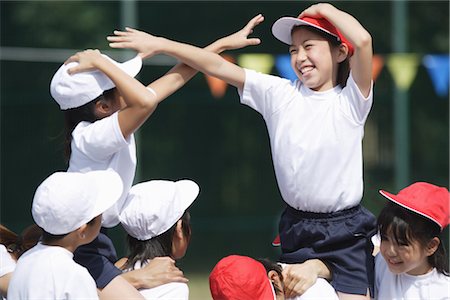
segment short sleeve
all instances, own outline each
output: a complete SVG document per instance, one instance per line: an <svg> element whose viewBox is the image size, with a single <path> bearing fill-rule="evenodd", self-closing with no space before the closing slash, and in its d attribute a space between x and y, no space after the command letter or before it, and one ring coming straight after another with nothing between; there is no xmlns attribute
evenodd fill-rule
<svg viewBox="0 0 450 300"><path fill-rule="evenodd" d="M347 84L344 88L341 93L340 100L340 104L343 111L349 118L358 124L364 124L367 118L373 103L373 82L368 96L366 97L363 96L359 88L353 78L351 72L347 82Z"/></svg>
<svg viewBox="0 0 450 300"><path fill-rule="evenodd" d="M129 139L127 140L123 137L118 120L118 114L117 112L112 115L92 123L86 122L80 122L74 130L73 134L72 147L76 147L80 152L94 160L99 161L105 160L110 158L110 156L117 152L123 147L127 147L129 143Z"/></svg>
<svg viewBox="0 0 450 300"><path fill-rule="evenodd" d="M244 86L242 91L239 91L241 103L247 105L260 113L266 120L283 106L293 99L298 92L298 81L292 82L286 79L271 75L264 74L251 70L245 69L245 74L246 76Z"/></svg>

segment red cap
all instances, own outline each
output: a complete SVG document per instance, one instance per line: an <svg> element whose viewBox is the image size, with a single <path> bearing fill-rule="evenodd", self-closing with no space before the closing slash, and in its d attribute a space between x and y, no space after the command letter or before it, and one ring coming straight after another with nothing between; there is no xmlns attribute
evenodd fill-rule
<svg viewBox="0 0 450 300"><path fill-rule="evenodd" d="M272 242L272 246L276 247L281 246L280 236L278 234Z"/></svg>
<svg viewBox="0 0 450 300"><path fill-rule="evenodd" d="M440 226L441 230L447 226L450 222L449 208L450 204L449 192L447 188L441 187L425 182L416 182L401 190L397 195L381 190L379 191L384 197L407 209L423 216L438 224Z"/></svg>
<svg viewBox="0 0 450 300"><path fill-rule="evenodd" d="M209 276L209 280L211 295L214 300L268 300L275 299L275 294L271 283L268 277L265 267L259 262L247 256L231 255L220 260L216 265Z"/></svg>
<svg viewBox="0 0 450 300"><path fill-rule="evenodd" d="M301 18L287 17L283 17L279 19L273 24L272 28L272 32L275 37L279 40L291 46L292 42L292 35L291 37L292 29L296 26L310 26L318 29L337 38L337 40L343 44L347 44L349 56L352 56L354 52L354 48L352 44L342 35L338 29L327 20L323 18L319 18L307 16Z"/></svg>

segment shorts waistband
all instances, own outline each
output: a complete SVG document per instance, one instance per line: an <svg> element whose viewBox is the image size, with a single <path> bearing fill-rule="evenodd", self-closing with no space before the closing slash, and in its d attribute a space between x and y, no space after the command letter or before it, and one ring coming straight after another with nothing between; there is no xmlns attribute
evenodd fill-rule
<svg viewBox="0 0 450 300"><path fill-rule="evenodd" d="M334 212L326 213L320 213L301 211L291 207L291 206L287 205L286 210L288 213L298 218L313 219L337 219L347 217L356 213L361 210L361 205L359 205L346 209Z"/></svg>

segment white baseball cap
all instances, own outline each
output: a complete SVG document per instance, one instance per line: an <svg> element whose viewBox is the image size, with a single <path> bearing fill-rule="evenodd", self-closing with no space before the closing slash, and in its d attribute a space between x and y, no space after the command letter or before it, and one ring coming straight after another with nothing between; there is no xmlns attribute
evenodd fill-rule
<svg viewBox="0 0 450 300"><path fill-rule="evenodd" d="M79 62L72 62L67 64L63 64L54 75L51 81L50 88L50 92L52 96L60 106L61 110L65 110L73 108L79 107L95 99L105 91L114 88L115 84L102 72L98 70L82 72L71 75L68 73L68 69L76 66ZM132 59L122 63L118 63L106 55L102 54L102 55L110 60L118 67L133 78L138 74L142 67L142 58L138 55Z"/></svg>
<svg viewBox="0 0 450 300"><path fill-rule="evenodd" d="M109 170L104 170L100 171L93 171L85 173L71 172L57 172L52 174L41 183L37 189L34 196L32 206L32 214L36 224L50 234L58 235L70 233L88 222L108 209L120 198L123 188L122 180L116 172Z"/></svg>
<svg viewBox="0 0 450 300"><path fill-rule="evenodd" d="M139 240L147 240L157 236L165 232L173 226L183 215L186 210L193 202L197 197L199 193L199 187L194 181L188 180L171 181L163 180L152 180L134 185L130 190L119 218L124 228L130 235Z"/></svg>

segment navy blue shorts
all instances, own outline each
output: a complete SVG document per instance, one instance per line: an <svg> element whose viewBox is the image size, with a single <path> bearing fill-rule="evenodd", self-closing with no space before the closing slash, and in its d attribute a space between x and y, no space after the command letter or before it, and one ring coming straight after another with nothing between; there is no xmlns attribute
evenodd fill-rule
<svg viewBox="0 0 450 300"><path fill-rule="evenodd" d="M89 272L96 282L97 288L102 289L117 276L123 273L121 270L114 266L114 264L117 260L117 255L111 239L107 235L107 228L102 228L97 238L88 244L78 247L74 253L74 261L87 268Z"/></svg>
<svg viewBox="0 0 450 300"><path fill-rule="evenodd" d="M320 259L326 263L332 272L332 279L331 283L335 290L343 293L352 294L366 295L368 287L372 297L373 293L374 271L374 260L372 255L373 247L370 239L376 230L376 219L374 215L358 204L356 207L341 211L330 213L315 213L298 211L288 206L283 212L280 220L279 229L282 252L279 262L288 263L301 263L309 259Z"/></svg>

